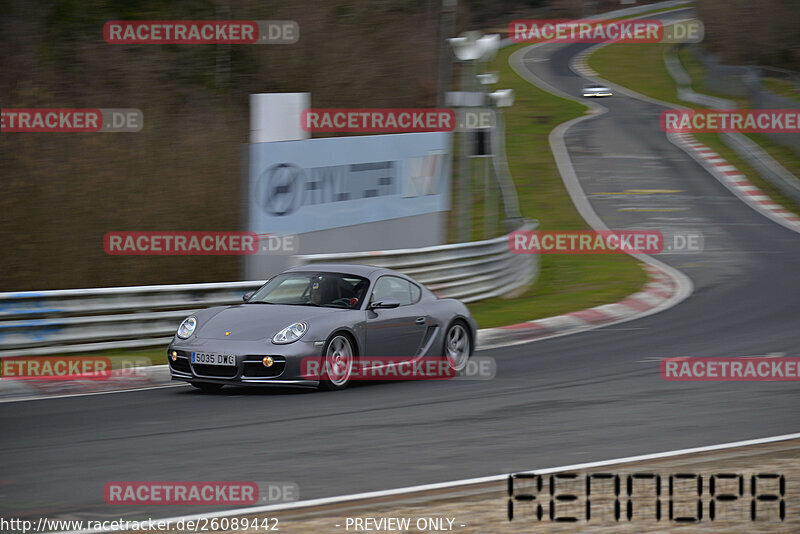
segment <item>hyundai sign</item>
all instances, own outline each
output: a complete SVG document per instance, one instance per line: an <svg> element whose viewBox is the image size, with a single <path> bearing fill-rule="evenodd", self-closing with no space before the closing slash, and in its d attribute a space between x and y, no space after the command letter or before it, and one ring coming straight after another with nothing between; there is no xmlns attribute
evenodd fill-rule
<svg viewBox="0 0 800 534"><path fill-rule="evenodd" d="M451 133L443 132L331 138L250 144L250 161L249 230L257 233L296 234L449 210Z"/></svg>

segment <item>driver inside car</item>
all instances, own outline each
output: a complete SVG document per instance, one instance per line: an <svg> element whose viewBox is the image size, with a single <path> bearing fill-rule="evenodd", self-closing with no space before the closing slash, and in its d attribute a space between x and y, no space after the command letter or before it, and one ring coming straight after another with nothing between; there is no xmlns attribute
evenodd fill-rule
<svg viewBox="0 0 800 534"><path fill-rule="evenodd" d="M334 305L341 307L356 308L361 299L362 294L366 292L366 283L359 284L357 288L351 287L348 283L333 277L320 276L312 279L309 295L309 299L310 303L320 306Z"/></svg>
<svg viewBox="0 0 800 534"><path fill-rule="evenodd" d="M321 306L332 303L336 298L336 279L325 277L319 277L318 279L314 279L312 282L310 294L310 302L315 305Z"/></svg>

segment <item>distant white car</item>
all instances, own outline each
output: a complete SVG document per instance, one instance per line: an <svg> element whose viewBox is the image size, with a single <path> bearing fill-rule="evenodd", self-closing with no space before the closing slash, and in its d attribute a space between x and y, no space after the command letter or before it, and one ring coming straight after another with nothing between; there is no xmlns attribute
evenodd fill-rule
<svg viewBox="0 0 800 534"><path fill-rule="evenodd" d="M612 92L610 88L604 86L598 85L586 85L583 89L583 97L601 97L612 96Z"/></svg>

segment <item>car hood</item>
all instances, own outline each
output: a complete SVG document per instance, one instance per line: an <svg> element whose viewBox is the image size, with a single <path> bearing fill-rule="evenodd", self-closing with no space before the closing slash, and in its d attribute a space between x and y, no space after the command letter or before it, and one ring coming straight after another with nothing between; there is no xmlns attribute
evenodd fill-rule
<svg viewBox="0 0 800 534"><path fill-rule="evenodd" d="M195 335L202 339L222 339L244 341L253 341L271 338L280 330L297 321L311 321L315 317L341 311L334 308L320 308L309 306L276 305L264 304L243 304L224 308L214 315L198 318L198 325Z"/></svg>

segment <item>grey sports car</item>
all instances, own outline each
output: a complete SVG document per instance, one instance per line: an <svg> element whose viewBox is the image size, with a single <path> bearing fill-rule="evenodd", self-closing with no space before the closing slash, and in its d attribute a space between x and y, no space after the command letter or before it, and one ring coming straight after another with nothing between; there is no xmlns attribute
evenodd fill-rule
<svg viewBox="0 0 800 534"><path fill-rule="evenodd" d="M355 365L363 358L390 366L433 359L446 362L449 369L456 374L464 369L474 349L477 326L466 306L457 300L438 297L410 277L388 269L365 265L318 264L292 268L272 278L255 292L244 295L242 304L214 307L199 311L182 321L167 351L172 379L186 381L206 392L216 392L224 385L274 385L312 387L329 390L343 389L353 380L359 379Z"/></svg>

